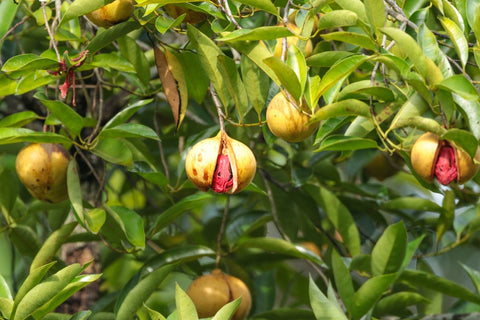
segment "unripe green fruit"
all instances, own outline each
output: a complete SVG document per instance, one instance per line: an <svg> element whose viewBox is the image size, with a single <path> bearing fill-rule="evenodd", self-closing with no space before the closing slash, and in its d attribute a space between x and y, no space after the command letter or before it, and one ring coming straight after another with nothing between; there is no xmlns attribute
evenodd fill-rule
<svg viewBox="0 0 480 320"><path fill-rule="evenodd" d="M27 146L20 151L16 159L16 168L17 174L20 180L31 194L38 199L44 201L52 203L56 203L68 199L67 188L67 172L68 166L71 160L71 157L65 148L60 144L40 143L36 143Z"/></svg>

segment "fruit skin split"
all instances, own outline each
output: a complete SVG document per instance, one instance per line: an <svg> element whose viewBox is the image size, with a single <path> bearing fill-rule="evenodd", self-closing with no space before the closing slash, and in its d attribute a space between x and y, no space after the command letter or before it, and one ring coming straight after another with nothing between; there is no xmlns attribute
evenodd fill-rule
<svg viewBox="0 0 480 320"><path fill-rule="evenodd" d="M187 291L187 293L192 300L196 308L200 318L205 318L212 317L226 304L240 297L242 300L237 310L231 320L241 320L246 318L250 311L252 302L250 291L244 282L238 278L224 273L219 269L214 269L210 274L202 276L193 281Z"/></svg>
<svg viewBox="0 0 480 320"><path fill-rule="evenodd" d="M441 184L446 185L454 181L460 184L462 184L473 178L478 171L479 167L467 153L451 144L445 140L441 140L439 136L433 133L429 132L419 137L413 146L411 152L411 163L414 170L421 178L430 183L436 178ZM475 160L480 162L480 148L477 148Z"/></svg>
<svg viewBox="0 0 480 320"><path fill-rule="evenodd" d="M16 161L16 172L21 182L34 197L40 200L52 203L58 203L68 198L67 189L67 172L68 166L71 160L71 156L63 146L59 144L43 143L35 143L27 146L22 149L17 156Z"/></svg>
<svg viewBox="0 0 480 320"><path fill-rule="evenodd" d="M204 139L195 144L187 153L185 164L185 168L188 179L200 189L206 191L211 188L214 192L232 194L243 190L252 180L256 171L256 160L254 154L246 145L239 141L231 138L224 132L220 131L215 137Z"/></svg>

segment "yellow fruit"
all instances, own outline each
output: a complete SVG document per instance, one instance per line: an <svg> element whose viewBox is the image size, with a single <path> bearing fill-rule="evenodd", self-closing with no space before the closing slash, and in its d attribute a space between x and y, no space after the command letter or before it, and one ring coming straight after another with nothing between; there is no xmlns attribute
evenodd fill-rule
<svg viewBox="0 0 480 320"><path fill-rule="evenodd" d="M192 24L197 24L206 20L207 18L207 14L190 9L171 4L166 4L163 8L171 17L175 19L181 15L185 13L186 15L182 22Z"/></svg>
<svg viewBox="0 0 480 320"><path fill-rule="evenodd" d="M242 300L237 310L231 320L241 320L246 318L250 310L252 301L250 291L243 281L230 275L224 273L219 269L214 269L211 274L202 276L193 281L187 291L187 293L192 300L197 310L198 316L201 318L213 317L218 311L221 308L228 303L240 297Z"/></svg>
<svg viewBox="0 0 480 320"><path fill-rule="evenodd" d="M67 199L67 169L71 158L68 152L62 145L46 143L36 143L27 146L20 151L16 159L16 168L17 174L20 180L31 194L38 199L52 203L57 203Z"/></svg>
<svg viewBox="0 0 480 320"><path fill-rule="evenodd" d="M274 56L281 58L283 45L283 39L285 38L279 38L276 40L276 44L274 50ZM307 40L303 52L305 56L306 57L310 56L313 50L313 46L311 40ZM293 44L297 45L297 44L300 39L298 36L289 36L291 37L287 37L287 52L289 47ZM287 26L290 30L296 34L300 34L301 30L294 24L288 22Z"/></svg>
<svg viewBox="0 0 480 320"><path fill-rule="evenodd" d="M380 181L382 181L394 175L398 172L401 165L400 161L400 157L396 156L390 156L382 152L378 152L374 158L366 165L364 169L368 176L373 177Z"/></svg>
<svg viewBox="0 0 480 320"><path fill-rule="evenodd" d="M116 0L104 6L87 14L86 15L91 22L100 27L108 28L114 25L127 20L132 16L134 9L134 4L132 0Z"/></svg>
<svg viewBox="0 0 480 320"><path fill-rule="evenodd" d="M287 97L283 92L280 92L271 100L267 108L266 117L267 124L271 132L276 136L288 142L298 142L303 140L312 135L314 131L318 128L319 124L318 122L309 124L310 116L299 110ZM308 111L304 107L305 103L300 106L306 113Z"/></svg>
<svg viewBox="0 0 480 320"><path fill-rule="evenodd" d="M202 190L207 190L211 187L213 191L220 193L235 193L240 191L246 187L250 183L254 176L256 171L256 161L252 151L246 145L241 142L231 138L224 132L220 131L215 137L205 139L199 142L192 147L187 154L185 165L187 176L189 180Z"/></svg>
<svg viewBox="0 0 480 320"><path fill-rule="evenodd" d="M479 167L466 152L451 145L448 141L439 139L440 137L432 133L425 133L416 141L411 150L411 160L412 166L416 173L423 179L428 182L432 182L436 178L441 184L446 185L453 181L462 184L474 177L478 171ZM480 162L480 149L478 148L474 159Z"/></svg>

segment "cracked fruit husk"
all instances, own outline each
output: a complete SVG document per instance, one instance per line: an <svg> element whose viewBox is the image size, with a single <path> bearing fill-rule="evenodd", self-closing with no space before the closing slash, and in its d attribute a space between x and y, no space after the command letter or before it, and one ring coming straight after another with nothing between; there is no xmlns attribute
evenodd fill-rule
<svg viewBox="0 0 480 320"><path fill-rule="evenodd" d="M462 184L474 177L477 172L479 167L466 152L457 148L446 140L441 140L438 135L431 133L425 133L414 144L411 151L411 159L412 167L418 175L426 181L432 183L435 177L441 184L446 185L454 181L460 184ZM475 159L480 162L480 149L477 148Z"/></svg>
<svg viewBox="0 0 480 320"><path fill-rule="evenodd" d="M87 14L86 15L89 20L96 25L100 27L108 28L114 25L127 20L132 16L134 9L134 4L132 0L116 0L102 7Z"/></svg>
<svg viewBox="0 0 480 320"><path fill-rule="evenodd" d="M67 169L72 157L62 145L46 143L35 143L27 146L22 149L17 156L16 161L16 171L20 180L31 194L38 199L44 201L52 203L58 203L68 198L67 189Z"/></svg>
<svg viewBox="0 0 480 320"><path fill-rule="evenodd" d="M287 97L283 92L279 92L270 102L267 108L266 115L267 124L271 132L276 136L288 142L297 142L302 141L312 135L319 125L319 122L308 124L310 117L308 114L310 112L305 107L306 103L304 101L301 105L295 106Z"/></svg>
<svg viewBox="0 0 480 320"><path fill-rule="evenodd" d="M253 152L246 145L241 142L231 138L224 132L220 131L215 137L205 139L199 142L192 147L187 154L185 165L187 176L191 182L201 189L206 191L211 188L214 192L232 194L240 191L246 187L252 180L256 171L256 161Z"/></svg>
<svg viewBox="0 0 480 320"><path fill-rule="evenodd" d="M192 300L197 310L199 318L205 318L212 317L226 304L240 297L242 300L237 310L231 320L241 320L246 318L250 310L252 301L250 291L243 281L230 275L224 273L219 269L214 269L210 274L202 276L193 281L187 291L187 293Z"/></svg>

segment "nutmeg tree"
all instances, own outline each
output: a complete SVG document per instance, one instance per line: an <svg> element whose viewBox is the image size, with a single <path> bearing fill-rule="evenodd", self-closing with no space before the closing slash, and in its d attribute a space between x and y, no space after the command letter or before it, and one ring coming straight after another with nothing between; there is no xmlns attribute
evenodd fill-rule
<svg viewBox="0 0 480 320"><path fill-rule="evenodd" d="M444 319L480 312L479 214L478 197L480 190L478 143L480 136L480 41L480 0L228 0L202 1L180 0L140 0L6 1L0 1L0 257L0 319L144 319L327 319L433 319L429 316L441 313Z"/></svg>

